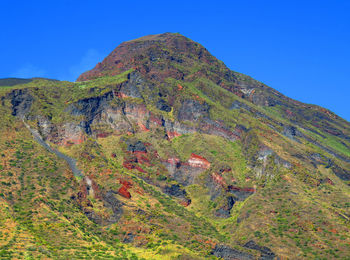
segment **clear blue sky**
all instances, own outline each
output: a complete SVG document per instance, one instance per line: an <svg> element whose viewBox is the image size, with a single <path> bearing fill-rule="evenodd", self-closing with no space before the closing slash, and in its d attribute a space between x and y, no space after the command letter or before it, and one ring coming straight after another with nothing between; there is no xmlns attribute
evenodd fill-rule
<svg viewBox="0 0 350 260"><path fill-rule="evenodd" d="M350 121L350 0L303 0L285 0L271 1L267 0L215 1L136 1L101 1L60 0L32 1L0 0L0 34L0 77L33 77L38 76L74 81L79 74L91 68L122 42L146 35L167 32L178 32L200 43L233 70L247 74L265 83L286 95L303 102L321 105L331 110Z"/></svg>

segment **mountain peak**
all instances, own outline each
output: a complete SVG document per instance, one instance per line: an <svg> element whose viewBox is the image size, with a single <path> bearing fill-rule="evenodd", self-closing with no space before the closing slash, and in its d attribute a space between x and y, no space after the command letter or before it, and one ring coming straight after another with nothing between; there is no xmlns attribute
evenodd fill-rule
<svg viewBox="0 0 350 260"><path fill-rule="evenodd" d="M127 41L126 42L146 41L165 41L171 39L181 38L185 38L189 40L191 39L189 39L179 33L174 33L166 32L166 33L150 35L143 36L139 38Z"/></svg>
<svg viewBox="0 0 350 260"><path fill-rule="evenodd" d="M84 81L94 79L99 77L116 75L130 69L134 69L140 72L149 78L154 79L162 80L170 76L177 79L182 79L190 74L195 67L200 68L204 64L210 64L214 67L222 67L222 64L201 45L178 33L164 33L162 34L149 35L140 38L124 42L115 49L101 62L96 65L95 68L80 75L77 81Z"/></svg>

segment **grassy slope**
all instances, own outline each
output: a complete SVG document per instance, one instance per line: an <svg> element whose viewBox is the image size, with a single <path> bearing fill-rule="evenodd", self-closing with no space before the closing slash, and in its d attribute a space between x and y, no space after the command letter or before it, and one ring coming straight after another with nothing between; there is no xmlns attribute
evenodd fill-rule
<svg viewBox="0 0 350 260"><path fill-rule="evenodd" d="M78 158L79 164L86 174L93 174L100 187L118 189L118 178L131 178L136 186L132 190L143 189L143 194L132 192L132 200L125 200L125 213L120 223L107 227L96 226L68 199L78 188L78 183L64 164L33 141L23 124L12 117L9 110L10 104L6 103L2 108L1 163L1 231L4 239L0 241L0 253L4 256L21 258L26 257L86 257L128 256L165 259L181 255L194 258L208 254L210 246L203 246L202 240L222 242L236 246L252 239L260 244L267 246L281 256L289 256L293 251L298 258L307 257L330 258L348 256L350 242L349 229L349 188L327 169L321 166L316 171L308 165L295 166L292 170L273 167L274 177L267 179L257 178L247 165L247 161L242 152L242 142L233 143L216 136L197 134L183 135L168 142L151 133L139 133L134 137L151 143L162 157L171 153L177 155L183 160L187 160L192 152L202 155L212 163L211 169L201 175L198 183L185 188L192 198L192 204L185 208L153 186L143 181L138 171L128 171L121 166L125 149L117 136L97 139L98 146L92 146L93 139L83 144L64 148L64 152ZM242 122L247 127L255 128L259 140L268 145L286 159L297 165L298 161L292 157L293 153L318 150L306 143L297 144L271 131L260 119L255 118L247 111L227 111L233 100L245 101L205 80L190 83L181 83L184 87L181 98L198 97L211 105L211 118L224 120L230 127ZM124 75L78 83L37 80L19 88L29 88L37 98L32 113L50 115L56 124L72 118L62 112L69 103L94 95L101 95L126 79L126 72ZM244 186L258 185L258 191L246 201L236 203L229 219L216 218L212 213L221 201L211 201L204 184L207 175L223 165L228 165L234 170L226 177L228 182L234 178L233 184ZM127 233L141 227L139 246L121 243ZM328 176L336 185L323 184L314 186L315 179ZM349 151L339 148L336 142L323 141L346 155ZM80 155L85 151L95 155L95 159L90 162ZM143 209L150 218L136 214L135 207ZM154 112L163 113L153 107L154 101L150 99L148 105ZM171 85L168 90L171 94L178 82L170 81ZM272 112L267 115L281 121L276 112ZM116 160L109 159L112 151L118 155ZM98 201L93 202L97 209L104 210ZM3 87L0 91L4 94L12 89ZM97 89L92 95L89 88ZM171 113L165 115L172 119ZM257 110L262 109L250 104ZM246 176L252 179L246 182Z"/></svg>

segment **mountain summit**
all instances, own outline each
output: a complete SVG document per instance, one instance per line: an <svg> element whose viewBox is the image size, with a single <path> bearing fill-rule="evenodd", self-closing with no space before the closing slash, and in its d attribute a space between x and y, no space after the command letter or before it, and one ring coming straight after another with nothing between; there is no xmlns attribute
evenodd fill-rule
<svg viewBox="0 0 350 260"><path fill-rule="evenodd" d="M249 76L232 71L199 44L179 34L165 33L124 42L93 69L82 74L76 82L64 82L41 79L26 81L3 80L0 89L1 108L0 168L0 258L50 258L182 259L316 259L350 258L350 124L327 109L293 100Z"/></svg>
<svg viewBox="0 0 350 260"><path fill-rule="evenodd" d="M95 68L82 74L77 81L89 80L106 75L116 75L122 72L133 68L150 78L162 80L170 76L178 79L182 79L192 72L189 69L199 65L210 64L218 67L222 66L217 59L212 56L206 49L197 43L177 33L166 33L162 34L146 36L135 40L125 42L121 44L109 55L100 63L97 64Z"/></svg>

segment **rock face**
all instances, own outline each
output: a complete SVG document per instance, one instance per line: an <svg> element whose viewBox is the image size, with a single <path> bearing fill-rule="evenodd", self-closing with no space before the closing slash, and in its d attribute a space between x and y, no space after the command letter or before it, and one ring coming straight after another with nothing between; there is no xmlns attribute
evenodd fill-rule
<svg viewBox="0 0 350 260"><path fill-rule="evenodd" d="M203 157L192 153L190 158L188 159L188 163L191 167L198 168L209 169L210 167L210 162Z"/></svg>
<svg viewBox="0 0 350 260"><path fill-rule="evenodd" d="M24 89L25 90L20 89L19 90L15 90L10 93L9 95L11 100L12 108L12 115L22 118L29 112L31 107L34 100L32 96L30 94L28 90Z"/></svg>
<svg viewBox="0 0 350 260"><path fill-rule="evenodd" d="M193 100L185 100L180 109L178 115L179 120L182 121L196 121L202 117L208 117L209 115L209 106L206 104L201 104L197 101Z"/></svg>
<svg viewBox="0 0 350 260"><path fill-rule="evenodd" d="M172 177L180 183L185 186L189 185L194 183L197 176L205 170L210 168L210 164L205 158L195 154L192 154L190 158L189 158L187 162L182 162L177 158L169 158L165 161L163 163L166 167Z"/></svg>
<svg viewBox="0 0 350 260"><path fill-rule="evenodd" d="M244 246L244 247L255 250L260 251L261 255L259 259L264 260L271 260L276 259L276 255L267 247L257 245L254 241L250 240L252 241L247 242Z"/></svg>
<svg viewBox="0 0 350 260"><path fill-rule="evenodd" d="M225 245L216 245L212 252L212 254L216 256L225 260L234 260L238 259L247 260L253 259L255 258L251 255L247 253L243 252L241 252Z"/></svg>
<svg viewBox="0 0 350 260"><path fill-rule="evenodd" d="M304 127L303 122L308 121L312 121L313 126L328 133L342 138L346 138L342 132L338 127L344 126L345 121L335 122L340 118L331 112L325 109L314 106L307 105L284 96L280 93L249 77L229 70L223 63L221 63L214 57L202 46L179 34L166 33L162 34L146 36L141 38L123 43L104 59L102 63L97 64L95 68L81 75L77 81L92 79L106 75L116 75L130 69L134 69L140 73L146 78L156 82L164 82L164 78L171 77L178 80L190 79L193 77L205 77L221 87L258 106L267 107L280 107L279 112L284 116L291 119L296 126L300 127ZM205 103L200 105L197 101L191 100L184 100L182 112L178 115L180 120L194 120L207 115L209 107ZM244 109L261 117L272 121L272 118L242 102L236 100L231 104L231 109ZM282 132L289 138L296 140L300 133L295 126L286 126ZM201 64L203 68L194 74L190 74L193 64Z"/></svg>

